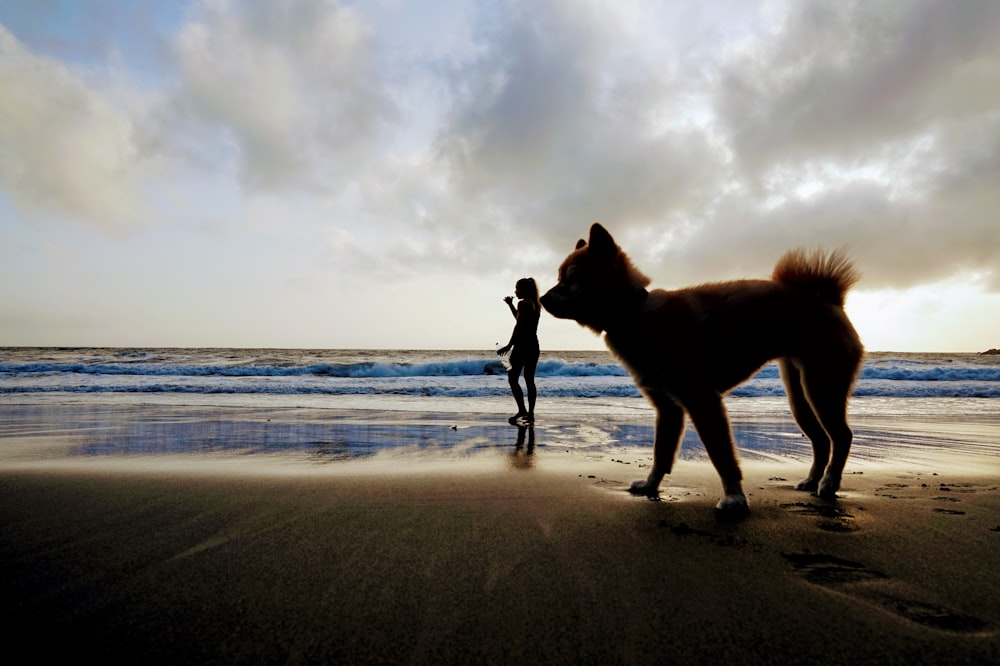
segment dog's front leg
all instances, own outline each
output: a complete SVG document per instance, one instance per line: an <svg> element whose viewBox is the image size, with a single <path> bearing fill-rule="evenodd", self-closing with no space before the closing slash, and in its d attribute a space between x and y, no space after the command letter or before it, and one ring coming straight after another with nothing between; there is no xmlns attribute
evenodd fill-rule
<svg viewBox="0 0 1000 666"><path fill-rule="evenodd" d="M662 478L671 472L680 443L684 424L684 413L681 407L665 394L647 391L647 396L657 409L657 415L654 438L654 459L652 468L646 480L634 480L629 489L631 493L653 497L657 497Z"/></svg>
<svg viewBox="0 0 1000 666"><path fill-rule="evenodd" d="M685 405L706 450L722 481L725 495L715 507L724 514L734 516L742 515L749 511L747 499L742 488L742 476L737 459L735 448L726 410L720 395L715 392L706 390L698 393L693 393Z"/></svg>

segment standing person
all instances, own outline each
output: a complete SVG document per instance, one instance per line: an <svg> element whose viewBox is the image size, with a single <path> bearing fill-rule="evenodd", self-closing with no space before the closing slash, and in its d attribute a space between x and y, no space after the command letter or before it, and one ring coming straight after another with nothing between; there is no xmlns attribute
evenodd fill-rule
<svg viewBox="0 0 1000 666"><path fill-rule="evenodd" d="M518 413L507 420L512 424L520 422L533 423L536 392L534 377L540 353L537 330L540 313L539 295L537 286L533 278L522 278L515 284L515 294L520 301L515 309L512 297L507 295L504 299L516 321L509 343L497 350L498 355L503 355L512 349L509 360L511 367L508 371L508 378L511 390L518 407ZM519 377L523 370L528 398L527 409L525 408L524 395L519 384Z"/></svg>

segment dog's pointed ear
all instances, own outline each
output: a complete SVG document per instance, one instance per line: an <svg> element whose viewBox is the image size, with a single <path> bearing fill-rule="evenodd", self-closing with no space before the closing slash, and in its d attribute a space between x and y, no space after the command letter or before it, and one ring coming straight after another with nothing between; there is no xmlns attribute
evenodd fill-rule
<svg viewBox="0 0 1000 666"><path fill-rule="evenodd" d="M600 223L594 223L590 230L590 235L589 244L593 250L599 253L614 254L618 252L618 248L614 240L608 231Z"/></svg>
<svg viewBox="0 0 1000 666"><path fill-rule="evenodd" d="M578 250L586 246L587 242L583 239L579 239L576 244L575 249Z"/></svg>

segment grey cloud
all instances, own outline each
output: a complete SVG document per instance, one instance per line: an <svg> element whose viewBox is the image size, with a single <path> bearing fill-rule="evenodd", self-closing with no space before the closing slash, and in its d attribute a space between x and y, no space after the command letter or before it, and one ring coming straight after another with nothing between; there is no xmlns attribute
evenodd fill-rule
<svg viewBox="0 0 1000 666"><path fill-rule="evenodd" d="M117 232L136 224L147 210L142 200L140 184L141 160L134 139L135 129L132 119L118 107L100 90L69 69L54 61L34 55L0 24L0 185L18 208L29 216L52 215L78 220L98 229Z"/></svg>
<svg viewBox="0 0 1000 666"><path fill-rule="evenodd" d="M612 219L623 226L657 223L676 210L697 201L720 158L704 129L679 129L657 124L681 95L684 82L670 78L668 63L653 64L631 49L629 33L606 6L584 7L572 2L512 4L521 11L498 12L484 34L482 56L457 73L451 84L458 92L449 122L437 141L442 163L449 169L454 189L483 211L502 211L501 216L485 217L487 232L498 224L505 231L529 233L561 250L569 235L579 234L593 219Z"/></svg>
<svg viewBox="0 0 1000 666"><path fill-rule="evenodd" d="M257 0L248 3L204 4L175 38L175 50L182 84L173 102L182 120L225 131L236 148L242 182L253 189L305 184L334 187L368 158L379 137L382 124L392 115L392 107L379 79L377 55L373 48L371 30L351 6L314 0L280 2Z"/></svg>
<svg viewBox="0 0 1000 666"><path fill-rule="evenodd" d="M961 0L954 2L795 3L782 29L737 53L732 62L724 68L716 106L741 163L751 172L759 172L780 161L807 159L864 159L876 146L935 132L940 125L958 122L995 110L1000 99L995 72L1000 63L1000 4Z"/></svg>

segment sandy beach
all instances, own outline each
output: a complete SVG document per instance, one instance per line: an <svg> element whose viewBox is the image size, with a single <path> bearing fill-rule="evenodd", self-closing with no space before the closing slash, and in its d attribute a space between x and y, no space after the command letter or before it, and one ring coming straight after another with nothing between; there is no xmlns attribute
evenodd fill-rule
<svg viewBox="0 0 1000 666"><path fill-rule="evenodd" d="M153 455L72 455L73 427L49 421L34 428L5 427L0 458L0 575L8 652L37 658L92 658L114 663L771 663L884 664L1000 662L1000 469L990 454L951 455L942 441L997 441L995 422L955 424L939 418L934 428L920 426L927 448L899 463L861 454L850 464L839 501L830 504L792 489L805 467L797 459L743 456L752 514L741 522L720 522L713 510L720 486L711 465L701 459L681 460L657 502L627 495L627 482L643 476L650 449L553 446L540 422L535 446L513 428L477 432L477 447L418 455L408 450L322 464L313 456L246 455L235 451ZM914 451L912 426L878 431ZM369 413L368 421L394 423L399 415ZM886 425L854 422L860 433Z"/></svg>

